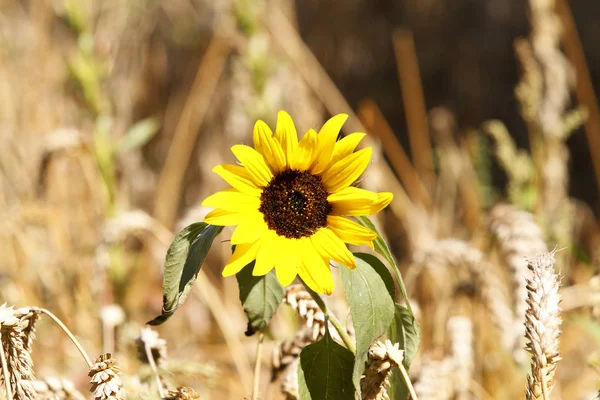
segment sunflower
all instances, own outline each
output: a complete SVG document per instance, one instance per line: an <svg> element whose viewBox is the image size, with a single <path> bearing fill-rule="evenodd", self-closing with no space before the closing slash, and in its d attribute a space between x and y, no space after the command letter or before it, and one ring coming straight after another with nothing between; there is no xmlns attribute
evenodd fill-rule
<svg viewBox="0 0 600 400"><path fill-rule="evenodd" d="M202 205L217 208L207 214L204 221L209 224L220 226L237 226L230 239L236 248L223 271L223 276L232 276L254 260L253 275L263 276L275 268L277 279L284 286L289 285L297 275L312 289L319 293L331 294L334 285L329 262L333 260L350 268L356 268L353 254L348 250L345 243L356 245L367 244L371 246L377 234L346 217L369 215L379 212L392 201L392 193L376 193L352 186L369 164L373 152L370 147L354 152L365 133L353 133L336 142L341 128L348 116L344 114L337 115L328 120L318 133L311 128L299 142L294 123L287 112L279 111L275 133L262 121L256 122L253 134L254 148L246 145L234 145L231 150L242 165L218 165L212 170L233 187L208 196Z"/></svg>

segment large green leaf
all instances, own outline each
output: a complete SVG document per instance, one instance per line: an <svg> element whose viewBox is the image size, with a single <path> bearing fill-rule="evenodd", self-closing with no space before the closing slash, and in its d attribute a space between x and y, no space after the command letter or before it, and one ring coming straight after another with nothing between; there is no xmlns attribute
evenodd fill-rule
<svg viewBox="0 0 600 400"><path fill-rule="evenodd" d="M163 283L163 306L161 315L148 322L151 325L159 325L165 322L185 300L189 293L215 237L222 231L223 227L215 226L201 222L189 225L177 234L167 252L164 268Z"/></svg>
<svg viewBox="0 0 600 400"><path fill-rule="evenodd" d="M389 271L381 261L373 255L361 253L355 253L357 267L353 270L342 268L341 272L342 284L349 302L354 327L356 335L356 359L353 370L353 382L358 392L360 392L360 377L364 370L369 348L376 339L386 333L394 316L394 302L395 294L394 283Z"/></svg>
<svg viewBox="0 0 600 400"><path fill-rule="evenodd" d="M420 340L420 331L417 322L407 309L399 304L395 304L395 312L393 321L388 330L388 337L392 343L399 343L400 347L404 352L403 365L408 370L414 357L418 351ZM391 386L388 392L391 400L407 400L409 395L408 388L404 379L400 373L400 371L396 369L393 373L391 381Z"/></svg>
<svg viewBox="0 0 600 400"><path fill-rule="evenodd" d="M354 390L352 380L352 371L354 360L353 354L349 350L335 342L327 330L325 336L319 341L304 348L301 353L298 374L299 396L301 400L345 400L354 399Z"/></svg>
<svg viewBox="0 0 600 400"><path fill-rule="evenodd" d="M285 294L285 290L276 277L274 269L265 276L253 276L252 271L254 267L254 262L252 262L236 275L239 287L239 292L240 300L249 320L247 335L250 335L257 331L264 329L280 305Z"/></svg>
<svg viewBox="0 0 600 400"><path fill-rule="evenodd" d="M367 216L357 216L356 219L358 223L376 233L377 237L374 242L374 249L385 258L393 269L396 275L401 292L405 300L405 303L411 315L414 316L413 312L408 299L408 295L406 289L401 273L398 266L395 261L387 244L375 226Z"/></svg>

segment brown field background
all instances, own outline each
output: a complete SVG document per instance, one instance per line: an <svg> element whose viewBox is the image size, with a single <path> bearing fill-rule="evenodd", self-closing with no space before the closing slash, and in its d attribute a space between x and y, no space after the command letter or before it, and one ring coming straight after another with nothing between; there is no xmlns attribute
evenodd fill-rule
<svg viewBox="0 0 600 400"><path fill-rule="evenodd" d="M480 250L487 265L503 279L502 292L511 293L511 279L501 241L493 235L494 203L512 203L533 213L548 249L559 248L556 268L562 272L563 316L561 355L552 399L592 399L599 389L600 347L599 212L600 116L593 88L600 88L600 4L592 0L556 0L555 17L563 30L548 59L527 57L527 43L551 34L526 2L499 0L328 0L282 1L240 0L0 0L0 304L44 307L58 316L76 335L92 357L110 350L121 366L125 385L132 398L152 398L153 379L149 367L136 359L135 340L145 322L161 313L162 262L175 232L205 216L202 199L227 185L210 170L218 164L235 162L229 148L236 143L250 144L253 124L259 118L273 126L278 109L288 110L300 132L319 127L330 114L350 113L344 132L366 131L375 159L360 183L368 189L395 192L395 201L376 221L385 234L407 279L408 291L421 312L422 338L421 359L443 359L450 350L445 322L454 314L467 315L474 323L472 397L461 397L458 390L444 398L523 399L528 363L518 365L499 344L498 332L478 300L477 280L451 265L452 243L427 269L418 263L442 239L459 239ZM241 399L250 395L257 338L244 336L247 321L239 303L236 280L219 274L230 253L227 228L215 243L188 300L168 322L156 329L167 342L169 357L161 373L170 383L191 386L205 399ZM44 318L38 325L33 357L37 377L59 376L71 379L83 393L88 389L87 367L64 333ZM270 383L270 353L280 339L291 338L299 325L293 311L282 305L266 334L260 398L281 399L278 382ZM347 308L340 283L330 300L341 317ZM553 121L574 128L556 135L548 126ZM516 236L523 224L508 217ZM511 134L501 135L502 128L490 120L501 120ZM417 361L413 373L415 380L424 379ZM548 113L526 113L547 104Z"/></svg>

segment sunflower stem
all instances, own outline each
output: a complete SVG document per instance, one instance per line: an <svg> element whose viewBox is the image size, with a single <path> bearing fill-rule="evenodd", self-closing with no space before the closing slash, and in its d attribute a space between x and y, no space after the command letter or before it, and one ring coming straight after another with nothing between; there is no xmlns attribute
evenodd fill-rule
<svg viewBox="0 0 600 400"><path fill-rule="evenodd" d="M334 314L331 312L321 297L315 292L307 286L305 282L301 280L307 291L315 301L323 312L328 320L329 320L340 336L342 340L348 349L355 355L356 351L355 345L345 329Z"/></svg>

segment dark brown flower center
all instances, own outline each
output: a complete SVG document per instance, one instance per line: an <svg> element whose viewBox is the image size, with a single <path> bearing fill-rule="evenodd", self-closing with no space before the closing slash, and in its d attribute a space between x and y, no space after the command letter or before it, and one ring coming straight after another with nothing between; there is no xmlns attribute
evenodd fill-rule
<svg viewBox="0 0 600 400"><path fill-rule="evenodd" d="M327 215L333 210L327 200L328 194L320 177L305 171L287 170L273 178L263 191L261 195L261 203L259 211L263 213L265 221L270 229L275 231L279 235L288 238L298 238L312 236L318 229L327 226Z"/></svg>

